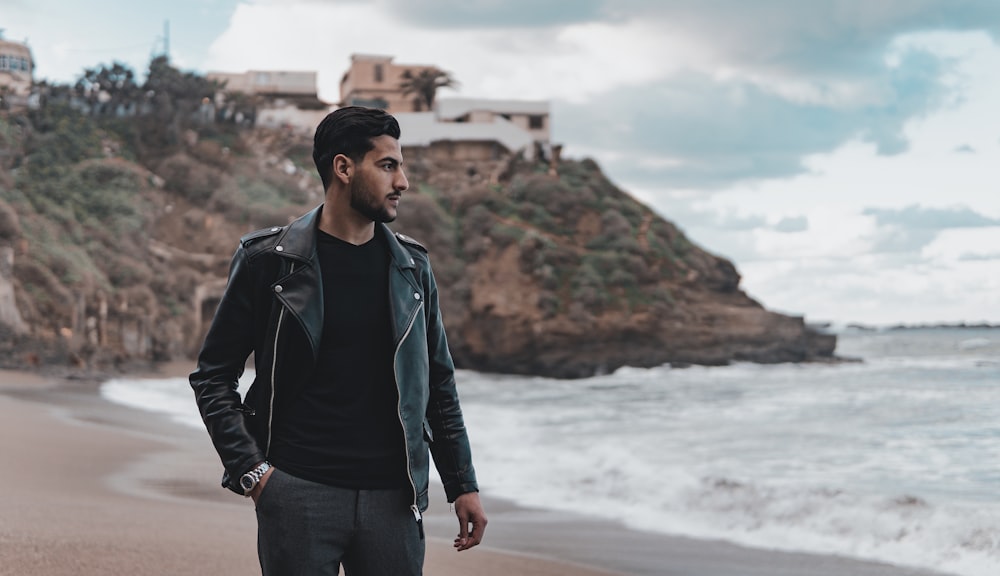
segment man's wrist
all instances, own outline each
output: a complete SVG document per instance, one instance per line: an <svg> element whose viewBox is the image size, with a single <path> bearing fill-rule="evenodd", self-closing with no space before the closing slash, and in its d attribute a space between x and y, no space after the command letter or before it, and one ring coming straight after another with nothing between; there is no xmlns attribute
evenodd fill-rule
<svg viewBox="0 0 1000 576"><path fill-rule="evenodd" d="M271 467L270 463L264 460L255 467L241 476L239 482L240 486L244 492L244 496L249 497L251 492L256 488L262 478Z"/></svg>

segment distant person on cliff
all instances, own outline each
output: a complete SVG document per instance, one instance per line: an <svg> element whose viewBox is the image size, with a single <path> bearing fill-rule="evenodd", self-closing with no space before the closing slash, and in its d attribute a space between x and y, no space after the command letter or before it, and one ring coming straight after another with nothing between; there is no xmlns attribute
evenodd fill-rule
<svg viewBox="0 0 1000 576"><path fill-rule="evenodd" d="M438 306L438 291L425 248L411 238L390 231L402 193L407 189L397 121L384 111L350 106L330 113L316 128L313 157L325 188L325 202L289 225L252 232L241 239L231 265L229 281L190 379L204 421L225 468L223 486L253 499L257 512L259 557L264 576L336 575L342 563L347 576L421 575L425 549L422 515L428 504L429 451L460 522L454 545L460 552L480 544L487 522L479 497L469 442L454 381L454 368ZM237 380L252 352L257 376L243 400L237 392Z"/></svg>

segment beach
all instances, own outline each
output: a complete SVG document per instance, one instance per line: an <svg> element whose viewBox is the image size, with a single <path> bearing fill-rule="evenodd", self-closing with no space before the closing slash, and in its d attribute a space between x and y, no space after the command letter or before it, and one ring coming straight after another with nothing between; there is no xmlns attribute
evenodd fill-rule
<svg viewBox="0 0 1000 576"><path fill-rule="evenodd" d="M220 465L205 432L176 424L164 416L110 403L99 395L100 380L89 378L60 378L0 370L0 449L5 465L0 482L4 495L0 502L0 575L128 574L133 575L192 574L230 575L258 573L254 510L249 502L219 487ZM490 521L483 546L457 554L450 545L458 526L438 486L432 488L432 504L425 518L428 540L426 575L566 575L593 576L619 574L685 576L928 576L928 572L831 556L753 550L721 542L696 540L630 530L617 523L563 512L521 508L483 494ZM175 377L190 367L178 363L146 377Z"/></svg>

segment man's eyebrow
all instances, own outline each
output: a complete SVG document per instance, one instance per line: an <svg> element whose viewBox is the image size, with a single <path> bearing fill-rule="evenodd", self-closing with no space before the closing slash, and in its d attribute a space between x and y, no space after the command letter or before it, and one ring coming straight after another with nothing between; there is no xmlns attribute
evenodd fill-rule
<svg viewBox="0 0 1000 576"><path fill-rule="evenodd" d="M390 156L386 156L375 162L379 164L386 162L390 162L397 165L402 165L403 161L402 159Z"/></svg>

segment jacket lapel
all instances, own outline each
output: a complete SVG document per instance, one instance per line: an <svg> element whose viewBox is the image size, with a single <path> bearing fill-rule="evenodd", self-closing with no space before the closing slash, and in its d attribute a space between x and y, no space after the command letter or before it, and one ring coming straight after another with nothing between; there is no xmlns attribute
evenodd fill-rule
<svg viewBox="0 0 1000 576"><path fill-rule="evenodd" d="M386 237L390 255L389 286L389 301L394 340L397 344L401 340L416 309L423 302L424 294L416 278L416 265L414 259L406 249L402 247L392 231L383 224L379 224L379 228Z"/></svg>
<svg viewBox="0 0 1000 576"><path fill-rule="evenodd" d="M318 357L324 314L322 276L320 272L316 251L316 232L319 216L322 209L321 205L291 223L279 237L273 248L274 254L283 260L282 274L272 286L273 293L291 315L295 317L310 341L314 360Z"/></svg>

